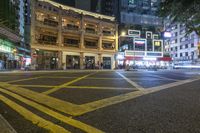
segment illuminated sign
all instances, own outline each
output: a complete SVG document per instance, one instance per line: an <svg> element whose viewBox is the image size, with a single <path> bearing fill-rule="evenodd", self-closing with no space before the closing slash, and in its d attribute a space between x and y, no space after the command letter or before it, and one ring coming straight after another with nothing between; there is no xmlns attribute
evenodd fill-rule
<svg viewBox="0 0 200 133"><path fill-rule="evenodd" d="M140 31L138 30L128 30L128 35L136 37L140 37Z"/></svg>
<svg viewBox="0 0 200 133"><path fill-rule="evenodd" d="M154 45L160 47L161 45L161 41L154 41Z"/></svg>
<svg viewBox="0 0 200 133"><path fill-rule="evenodd" d="M143 60L152 61L156 61L157 59L158 58L150 57L144 57Z"/></svg>
<svg viewBox="0 0 200 133"><path fill-rule="evenodd" d="M147 40L141 39L135 39L134 41L135 45L145 45L146 41Z"/></svg>
<svg viewBox="0 0 200 133"><path fill-rule="evenodd" d="M153 34L153 39L159 39L159 35L157 34Z"/></svg>
<svg viewBox="0 0 200 133"><path fill-rule="evenodd" d="M148 31L146 33L146 37L147 39L151 39L152 37L152 32Z"/></svg>
<svg viewBox="0 0 200 133"><path fill-rule="evenodd" d="M0 51L11 53L12 51L11 47L3 45L0 44Z"/></svg>
<svg viewBox="0 0 200 133"><path fill-rule="evenodd" d="M10 47L12 44L13 43L0 39L0 51L5 52L11 53L12 52L12 48Z"/></svg>
<svg viewBox="0 0 200 133"><path fill-rule="evenodd" d="M171 38L172 36L171 32L164 32L164 37L167 38Z"/></svg>
<svg viewBox="0 0 200 133"><path fill-rule="evenodd" d="M162 57L162 53L151 52L147 52L147 54L145 55L150 56L155 56L158 57L156 56Z"/></svg>

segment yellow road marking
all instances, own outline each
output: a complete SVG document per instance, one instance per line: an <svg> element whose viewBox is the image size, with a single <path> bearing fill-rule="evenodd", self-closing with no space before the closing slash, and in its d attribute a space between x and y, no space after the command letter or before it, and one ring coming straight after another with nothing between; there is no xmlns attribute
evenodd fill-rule
<svg viewBox="0 0 200 133"><path fill-rule="evenodd" d="M141 91L137 91L124 94L123 94L116 96L92 102L80 105L82 108L86 109L85 113L84 111L81 113L76 115L81 115L98 109L112 105L126 101L132 99L136 98L140 96L156 92L169 88L170 88L184 84L193 82L199 80L200 80L200 78L196 79L193 79L185 80L173 83L167 84L160 86L149 88L145 90Z"/></svg>
<svg viewBox="0 0 200 133"><path fill-rule="evenodd" d="M97 89L110 90L136 90L133 88L124 88L120 87L122 88L116 87L105 87L91 86L67 86L64 88L71 88L84 89Z"/></svg>
<svg viewBox="0 0 200 133"><path fill-rule="evenodd" d="M23 79L14 80L6 82L7 83L13 83L23 81L31 80L41 78L43 76L38 76L40 77L36 77Z"/></svg>
<svg viewBox="0 0 200 133"><path fill-rule="evenodd" d="M99 80L97 79L102 80L120 80L124 78L103 78L93 77L89 77L85 79L96 79Z"/></svg>
<svg viewBox="0 0 200 133"><path fill-rule="evenodd" d="M15 85L13 86L20 87L35 87L48 88L52 88L56 86L41 85Z"/></svg>
<svg viewBox="0 0 200 133"><path fill-rule="evenodd" d="M115 87L110 87L104 86L106 87L92 86L66 86L63 88L70 88L85 89L96 89L111 90L137 90L133 88L129 88ZM15 85L15 84L12 86L21 87L31 87L46 88L52 88L57 86L40 85Z"/></svg>
<svg viewBox="0 0 200 133"><path fill-rule="evenodd" d="M50 107L62 112L76 116L99 109L105 107L115 104L123 102L146 94L152 93L165 89L181 85L187 83L193 82L194 81L199 80L199 78L197 79L193 79L185 80L178 82L167 84L160 86L149 88L145 90L132 92L108 98L107 98L89 103L84 104L80 105L76 105L71 103L62 101L55 98L50 97L46 95L41 94L30 91L23 88L18 87L14 87L11 85L3 83L0 82L0 86L4 87L4 88L19 94L23 96Z"/></svg>
<svg viewBox="0 0 200 133"><path fill-rule="evenodd" d="M126 77L122 74L118 72L115 72L119 75L129 83L133 86L137 88L138 90L143 91L144 89L144 88L133 81L132 81L128 78Z"/></svg>
<svg viewBox="0 0 200 133"><path fill-rule="evenodd" d="M0 100L6 104L21 115L26 119L30 121L34 124L37 124L37 126L41 127L54 133L71 133L65 129L64 128L57 125L51 122L46 120L31 112L25 108L16 103L5 97L0 94Z"/></svg>
<svg viewBox="0 0 200 133"><path fill-rule="evenodd" d="M64 78L62 79L68 78L66 79L71 78L69 79L74 78L78 78L80 77L71 76L73 77L63 76L52 76L54 77L50 76L42 76L45 78L57 79L58 77L58 79L62 78L60 79Z"/></svg>
<svg viewBox="0 0 200 133"><path fill-rule="evenodd" d="M69 102L64 101L51 97L50 96L39 93L26 89L22 88L23 87L18 87L5 83L0 82L0 86L8 90L23 96L37 102L47 106L53 108L57 110L71 115L75 115L75 114L80 112L85 109L83 109L77 105L73 104Z"/></svg>
<svg viewBox="0 0 200 133"><path fill-rule="evenodd" d="M83 76L71 81L66 83L59 86L57 86L47 91L46 91L42 93L47 95L59 90L60 89L64 87L74 83L88 77L95 74L96 72L95 73L91 73L87 75Z"/></svg>
<svg viewBox="0 0 200 133"><path fill-rule="evenodd" d="M51 116L63 122L72 126L80 129L86 132L91 133L103 133L103 131L100 131L100 130L86 124L79 121L73 119L69 117L67 117L52 110L46 107L34 102L24 98L18 95L8 91L0 88L0 91L8 95L13 97L18 100L30 106L35 108L40 111L46 113L46 114Z"/></svg>

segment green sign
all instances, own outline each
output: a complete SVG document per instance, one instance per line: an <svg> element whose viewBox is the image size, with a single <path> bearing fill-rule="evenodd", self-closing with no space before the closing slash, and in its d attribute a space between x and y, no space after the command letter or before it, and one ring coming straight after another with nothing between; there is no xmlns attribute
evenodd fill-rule
<svg viewBox="0 0 200 133"><path fill-rule="evenodd" d="M10 53L12 52L12 46L11 48L12 44L13 43L0 39L0 51Z"/></svg>

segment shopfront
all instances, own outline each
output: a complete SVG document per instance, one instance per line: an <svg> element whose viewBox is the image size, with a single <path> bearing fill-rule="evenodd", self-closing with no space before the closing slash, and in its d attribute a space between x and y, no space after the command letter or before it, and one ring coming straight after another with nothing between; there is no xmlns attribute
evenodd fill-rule
<svg viewBox="0 0 200 133"><path fill-rule="evenodd" d="M85 69L95 69L95 56L85 56Z"/></svg>
<svg viewBox="0 0 200 133"><path fill-rule="evenodd" d="M15 58L17 57L16 49L14 48L12 43L8 41L1 39L0 40L0 70L13 69L18 69L19 67L19 59Z"/></svg>
<svg viewBox="0 0 200 133"><path fill-rule="evenodd" d="M35 69L42 70L51 70L58 69L58 52L51 51L39 50L33 50L34 52L32 54L32 61L35 66Z"/></svg>
<svg viewBox="0 0 200 133"><path fill-rule="evenodd" d="M66 69L80 69L80 56L76 55L66 55L66 62L67 66L66 64Z"/></svg>

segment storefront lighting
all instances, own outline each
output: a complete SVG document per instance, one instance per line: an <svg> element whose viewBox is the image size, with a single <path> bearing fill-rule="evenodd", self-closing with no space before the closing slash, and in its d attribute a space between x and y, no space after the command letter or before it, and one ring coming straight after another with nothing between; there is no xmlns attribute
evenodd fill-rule
<svg viewBox="0 0 200 133"><path fill-rule="evenodd" d="M156 61L157 59L158 58L150 57L143 57L143 60L148 61Z"/></svg>
<svg viewBox="0 0 200 133"><path fill-rule="evenodd" d="M119 60L123 60L124 58L124 56L119 54L117 56L118 61Z"/></svg>

